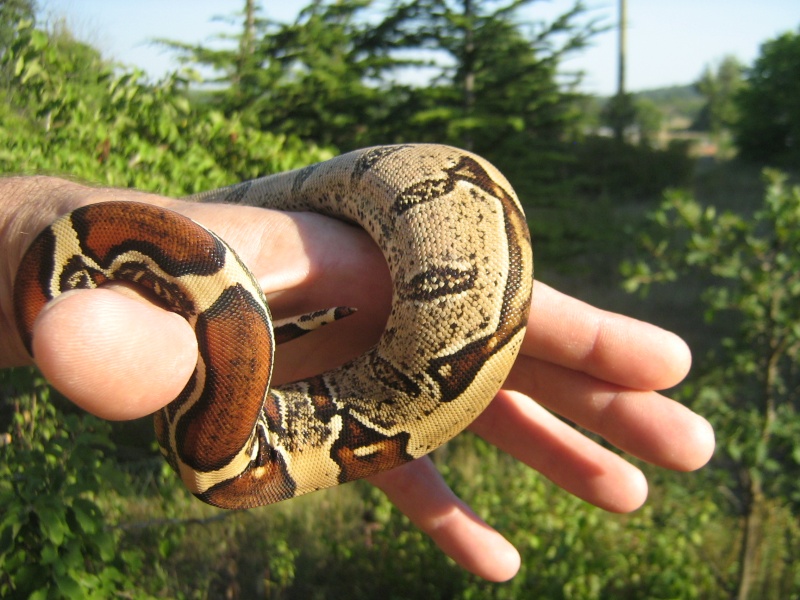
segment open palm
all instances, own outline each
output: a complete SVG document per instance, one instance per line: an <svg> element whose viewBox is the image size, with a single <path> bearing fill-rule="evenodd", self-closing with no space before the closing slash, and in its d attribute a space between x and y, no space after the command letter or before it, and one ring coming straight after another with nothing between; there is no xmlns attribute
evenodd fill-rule
<svg viewBox="0 0 800 600"><path fill-rule="evenodd" d="M527 334L520 354L502 390L469 429L574 494L604 509L621 513L638 508L647 496L647 484L640 470L555 417L552 412L600 435L623 451L670 470L693 470L708 462L714 447L713 431L704 419L655 391L675 386L688 372L691 360L687 346L677 337L652 325L596 309L536 282ZM233 246L264 287L276 319L336 305L357 306L357 315L277 348L276 384L329 369L361 353L377 341L389 310L391 283L380 251L360 229L315 214L289 214L248 207L200 205L126 192L95 192L71 197L72 205L123 197L157 203L181 211L219 234ZM73 292L50 304L37 321L33 343L38 365L53 385L90 412L108 419L134 418L149 414L171 401L184 386L196 363L196 342L184 320L155 306L125 286L108 289ZM478 518L446 485L429 459L424 458L370 479L456 562L484 578L500 581L512 577L519 567L519 555L506 539ZM8 261L0 275L0 367L29 362L10 323L10 289L17 263L30 237L5 237ZM30 211L17 229L36 232L48 224L50 216Z"/></svg>

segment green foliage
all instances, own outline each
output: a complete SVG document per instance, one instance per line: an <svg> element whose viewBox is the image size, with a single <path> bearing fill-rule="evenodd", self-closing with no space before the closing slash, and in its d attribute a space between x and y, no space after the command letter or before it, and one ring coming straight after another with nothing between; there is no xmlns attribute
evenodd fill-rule
<svg viewBox="0 0 800 600"><path fill-rule="evenodd" d="M672 496L666 495L636 514L623 517L609 515L559 490L536 473L478 441L462 440L448 460L453 466L444 470L454 488L480 515L506 534L520 551L523 563L519 575L503 585L492 584L468 577L458 598L485 598L512 599L526 597L562 599L639 598L717 598L712 574L698 559L704 540L701 527L713 517L714 506L697 503L689 510L677 509L686 502L686 493L676 486Z"/></svg>
<svg viewBox="0 0 800 600"><path fill-rule="evenodd" d="M725 320L729 333L700 368L689 391L695 396L695 406L713 422L720 441L716 461L719 484L729 490L744 518L744 534L739 561L739 581L728 586L746 595L756 581L773 583L765 572L759 572L760 546L775 506L784 503L796 510L800 505L800 414L800 304L796 301L800 292L800 187L788 186L785 175L766 170L767 189L762 207L753 216L718 211L712 206L703 206L683 193L671 193L653 217L656 230L641 239L650 259L626 266L627 285L631 292L656 282L678 281L691 273L700 274L707 282L703 296L707 318Z"/></svg>
<svg viewBox="0 0 800 600"><path fill-rule="evenodd" d="M34 377L28 372L0 371L0 391L4 412L10 413L10 425L0 448L0 505L4 506L0 524L0 596L7 598L107 598L117 592L136 588L131 576L141 562L142 552L133 548L118 552L119 536L108 528L97 499L110 485L122 489L116 468L105 456L112 448L108 425L92 417L60 414L50 400L50 392L40 377Z"/></svg>
<svg viewBox="0 0 800 600"><path fill-rule="evenodd" d="M0 91L0 167L4 172L64 174L110 185L136 187L175 195L195 192L275 171L285 171L330 155L286 135L271 135L245 126L235 114L227 118L217 111L193 106L182 92L185 82L174 77L155 87L142 82L138 73L115 73L93 48L73 39L64 29L49 34L22 22L13 41L0 59L11 76L9 87ZM4 508L0 524L0 596L16 598L107 598L122 590L129 597L142 597L144 587L130 577L146 567L142 551L135 546L121 547L122 534L105 520L116 510L109 489L125 490L117 465L107 458L113 450L107 425L88 416L66 415L56 409L42 379L9 371L0 374L4 407L10 418L0 451L0 502ZM163 579L157 569L148 580L156 592ZM164 548L164 538L155 547Z"/></svg>
<svg viewBox="0 0 800 600"><path fill-rule="evenodd" d="M276 73L270 84L259 88L247 109L265 130L290 131L303 138L335 146L343 151L367 145L369 125L378 119L382 106L380 88L376 86L382 72L393 65L394 61L364 49L364 37L371 27L362 15L372 6L369 0L348 0L337 2L325 2L317 0L302 10L295 23L283 26L272 34L263 38L257 48L262 63Z"/></svg>
<svg viewBox="0 0 800 600"><path fill-rule="evenodd" d="M293 24L280 25L256 18L252 51L243 57L241 42L236 49L224 52L177 45L189 63L220 67L228 74L224 88L210 95L210 102L226 113L240 110L248 122L266 131L289 133L344 151L374 144L429 141L467 147L494 161L524 195L533 195L556 183L553 175L564 160L562 144L576 135L581 117L579 100L558 70L563 57L585 46L599 29L595 21L584 21L585 8L579 3L551 23L521 24L516 15L520 7L532 4L532 0L505 3L432 0L411 0L393 3L382 10L369 0L317 1L305 8ZM424 67L424 76L409 81L409 73ZM247 73L237 71L237 65L247 65ZM530 165L537 165L537 173L530 173ZM241 41L249 31L245 25Z"/></svg>
<svg viewBox="0 0 800 600"><path fill-rule="evenodd" d="M637 145L622 143L610 138L600 137L588 137L575 150L575 164L570 175L575 178L576 189L587 194L612 197L618 200L631 199L640 201L657 197L668 187L684 186L688 184L694 169L694 163L689 155L687 144L675 140L666 149L658 149L648 145Z"/></svg>
<svg viewBox="0 0 800 600"><path fill-rule="evenodd" d="M211 50L203 46L190 46L174 42L162 42L180 53L185 63L214 68L219 75L213 79L219 90L204 93L208 101L226 114L242 112L246 122L263 131L295 135L325 145L332 145L345 150L367 145L368 127L383 115L382 91L377 85L383 72L403 63L369 47L365 38L373 27L364 16L372 4L369 0L346 0L342 2L312 2L301 11L294 23L280 24L257 17L259 7L248 5L252 18L245 14L243 30L234 49Z"/></svg>
<svg viewBox="0 0 800 600"><path fill-rule="evenodd" d="M695 120L704 103L704 99L693 84L682 86L672 86L643 91L635 94L637 99L650 101L656 104L662 111L672 117L682 117L691 121Z"/></svg>
<svg viewBox="0 0 800 600"><path fill-rule="evenodd" d="M721 61L715 70L707 66L695 85L700 94L705 98L705 104L693 125L693 129L709 131L718 139L724 130L729 127L737 121L737 109L735 101L736 94L741 90L744 83L744 67L734 56L728 56Z"/></svg>
<svg viewBox="0 0 800 600"><path fill-rule="evenodd" d="M0 56L2 56L11 46L17 36L17 24L21 22L27 22L34 23L36 14L36 2L33 0L0 0Z"/></svg>
<svg viewBox="0 0 800 600"><path fill-rule="evenodd" d="M226 117L214 110L191 104L183 92L187 81L172 77L155 87L144 84L138 72L117 74L92 49L67 37L53 38L43 31L23 26L15 43L2 59L4 63L14 65L15 86L7 93L8 104L2 110L4 126L0 131L0 168L5 172L63 173L107 185L138 188L170 195L188 194L275 172L287 170L329 157L327 153L287 135L274 135L246 126L237 114Z"/></svg>
<svg viewBox="0 0 800 600"><path fill-rule="evenodd" d="M635 121L638 129L639 141L640 145L651 146L663 128L664 120L665 115L654 101L644 98L637 98L635 103L636 113Z"/></svg>
<svg viewBox="0 0 800 600"><path fill-rule="evenodd" d="M634 516L609 516L564 493L538 475L476 439L464 435L437 453L436 460L449 483L481 516L503 531L520 550L523 562L519 576L504 584L487 583L469 574L449 560L376 489L360 482L272 506L234 514L220 520L201 504L185 498L175 500L175 510L184 517L182 525L170 523L132 532L125 541L143 548L155 548L165 535L174 537L171 547L158 561L158 568L170 574L170 594L191 597L223 597L227 595L288 599L335 598L366 600L383 597L398 599L514 599L524 597L583 599L622 597L641 598L724 598L702 553L725 529L715 505L697 501L679 486ZM140 586L155 592L148 584L152 567L144 567ZM708 527L717 520L717 529Z"/></svg>
<svg viewBox="0 0 800 600"><path fill-rule="evenodd" d="M665 114L659 103L647 96L631 94L625 94L611 97L605 103L600 112L600 119L613 133L616 142L621 143L625 141L630 142L634 141L643 146L650 146L661 131L664 123Z"/></svg>
<svg viewBox="0 0 800 600"><path fill-rule="evenodd" d="M633 95L629 93L618 94L610 98L604 107L601 114L602 121L613 131L615 140L620 143L624 141L627 137L629 132L633 127L635 123L637 113Z"/></svg>
<svg viewBox="0 0 800 600"><path fill-rule="evenodd" d="M800 94L800 32L794 33L788 32L762 45L760 54L748 74L747 83L736 98L740 118L734 125L735 141L743 158L763 163L794 165L800 157L800 104L796 101Z"/></svg>
<svg viewBox="0 0 800 600"><path fill-rule="evenodd" d="M413 90L414 99L430 106L417 108L417 116L408 125L421 125L419 134L474 148L479 153L490 151L509 137L525 133L547 140L559 139L571 117L571 96L561 90L568 87L555 79L560 60L570 53L585 46L597 29L595 22L578 23L585 10L580 3L551 23L526 24L518 22L517 11L524 6L532 4L531 0L499 4L478 1L411 0L397 3L382 24L383 44L415 51L427 50L440 58L433 63L432 85Z"/></svg>

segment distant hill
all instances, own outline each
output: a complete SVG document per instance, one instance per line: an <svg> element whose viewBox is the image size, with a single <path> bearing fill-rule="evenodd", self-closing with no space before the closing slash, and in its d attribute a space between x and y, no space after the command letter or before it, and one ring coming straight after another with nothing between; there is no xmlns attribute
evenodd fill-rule
<svg viewBox="0 0 800 600"><path fill-rule="evenodd" d="M661 111L671 119L682 118L694 123L705 103L705 99L696 89L693 84L674 86L643 91L634 93L636 97L652 101Z"/></svg>
<svg viewBox="0 0 800 600"><path fill-rule="evenodd" d="M705 103L705 99L692 84L678 86L672 86L641 91L632 93L635 98L651 102L661 113L669 124L669 129L687 129L695 122ZM587 107L593 114L599 115L603 107L610 97L606 96L595 96L588 101Z"/></svg>
<svg viewBox="0 0 800 600"><path fill-rule="evenodd" d="M636 97L648 98L658 103L683 103L702 102L703 97L697 90L694 84L686 84L653 89L635 92Z"/></svg>

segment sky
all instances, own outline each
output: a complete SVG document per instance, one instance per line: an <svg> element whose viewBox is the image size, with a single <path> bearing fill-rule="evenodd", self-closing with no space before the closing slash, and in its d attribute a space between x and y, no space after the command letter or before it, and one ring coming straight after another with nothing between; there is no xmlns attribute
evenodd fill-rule
<svg viewBox="0 0 800 600"><path fill-rule="evenodd" d="M746 65L752 64L762 43L788 31L797 32L800 25L800 0L628 0L628 57L626 87L630 92L695 82L707 66L716 66L726 55L733 55ZM141 67L155 80L179 67L174 55L150 42L153 38L166 38L189 43L208 43L219 33L235 31L223 22L212 20L216 16L229 16L242 8L241 0L39 0L45 18L64 18L80 38L99 48L105 56L125 64ZM610 95L616 90L618 33L612 29L595 37L590 47L580 51L561 65L565 71L579 70L585 72L581 89L587 93ZM541 0L530 5L519 15L525 21L550 21L571 8L575 0ZM307 2L303 0L262 0L266 16L277 21L290 22ZM586 14L612 27L618 23L618 0L584 0L590 11Z"/></svg>

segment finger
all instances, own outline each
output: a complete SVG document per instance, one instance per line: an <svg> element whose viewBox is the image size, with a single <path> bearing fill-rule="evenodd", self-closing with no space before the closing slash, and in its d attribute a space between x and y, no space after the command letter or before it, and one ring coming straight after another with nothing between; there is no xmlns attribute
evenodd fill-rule
<svg viewBox="0 0 800 600"><path fill-rule="evenodd" d="M384 491L389 499L418 527L433 539L438 546L459 565L477 575L491 581L506 581L516 574L520 565L520 557L516 549L500 534L484 522L462 501L450 490L430 460L426 457L371 477L370 481Z"/></svg>
<svg viewBox="0 0 800 600"><path fill-rule="evenodd" d="M502 391L469 428L490 443L528 465L570 493L605 510L622 513L635 510L643 504L647 496L647 483L641 471L617 455L604 448L555 417L533 401L519 393Z"/></svg>
<svg viewBox="0 0 800 600"><path fill-rule="evenodd" d="M633 390L602 381L583 373L573 371L560 366L526 357L519 357L504 387L520 392L567 419L601 436L617 447L646 461L667 468L684 471L694 470L706 464L713 453L715 443L713 430L707 421L684 406L654 392Z"/></svg>
<svg viewBox="0 0 800 600"><path fill-rule="evenodd" d="M651 324L596 308L557 291L538 281L534 285L532 308L527 332L522 347L521 354L550 361L577 371L583 371L598 378L630 388L653 390L670 388L680 382L686 375L691 365L691 354L685 342L674 334Z"/></svg>
<svg viewBox="0 0 800 600"><path fill-rule="evenodd" d="M101 288L66 293L47 305L34 324L33 348L36 364L54 387L84 409L100 417L113 420L132 419L150 414L174 399L185 386L197 362L197 343L194 334L186 321L180 316L157 307L147 301L113 289Z"/></svg>

